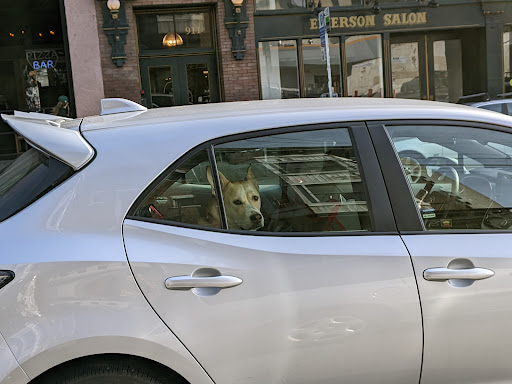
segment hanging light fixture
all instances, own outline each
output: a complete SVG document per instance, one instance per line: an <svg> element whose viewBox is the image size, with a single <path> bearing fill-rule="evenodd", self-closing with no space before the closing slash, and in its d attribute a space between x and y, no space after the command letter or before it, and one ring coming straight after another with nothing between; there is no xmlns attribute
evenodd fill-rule
<svg viewBox="0 0 512 384"><path fill-rule="evenodd" d="M183 41L182 37L178 34L176 34L169 32L164 36L163 41L163 45L169 47L173 47L181 45L183 45Z"/></svg>

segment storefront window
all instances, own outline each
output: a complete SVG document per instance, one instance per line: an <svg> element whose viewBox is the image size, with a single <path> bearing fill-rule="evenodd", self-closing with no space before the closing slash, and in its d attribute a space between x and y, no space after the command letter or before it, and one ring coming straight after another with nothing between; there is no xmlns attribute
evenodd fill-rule
<svg viewBox="0 0 512 384"><path fill-rule="evenodd" d="M503 36L503 54L504 54L503 58L504 78L505 82L504 87L504 93L512 92L512 26L506 26Z"/></svg>
<svg viewBox="0 0 512 384"><path fill-rule="evenodd" d="M210 16L208 12L196 12L194 13L154 14L139 14L136 16L140 51L170 50L175 51L184 48L211 48L213 44L212 39Z"/></svg>
<svg viewBox="0 0 512 384"><path fill-rule="evenodd" d="M0 25L0 112L5 113L10 113L14 110L42 112L51 114L59 102L59 98L67 100L67 109L63 114L70 115L69 102L71 98L71 92L68 80L67 61L67 56L64 45L64 34L62 28L60 2L56 0L49 0L44 2L13 2L3 10L2 19L6 22ZM3 128L4 124L0 121L0 136L4 130L9 132L9 139L13 137L9 130ZM0 137L0 158L2 154L2 145L3 137Z"/></svg>
<svg viewBox="0 0 512 384"><path fill-rule="evenodd" d="M462 52L461 41L457 39L451 40L441 40L433 42L434 60L434 73L435 95L435 100L438 101L452 102L456 103L462 95Z"/></svg>
<svg viewBox="0 0 512 384"><path fill-rule="evenodd" d="M346 41L347 71L347 90L349 96L358 97L384 97L383 74L382 43L381 35L362 35L356 36L348 37Z"/></svg>
<svg viewBox="0 0 512 384"><path fill-rule="evenodd" d="M412 99L420 99L420 82L419 59L419 51L418 42L405 42L403 43L399 43L391 44L392 77L393 85L393 93L394 97Z"/></svg>
<svg viewBox="0 0 512 384"><path fill-rule="evenodd" d="M262 99L279 99L296 98L300 97L299 86L297 50L297 45L295 40L282 40L278 41L260 42L258 46L262 95Z"/></svg>
<svg viewBox="0 0 512 384"><path fill-rule="evenodd" d="M310 0L256 0L256 10L260 11L263 10L277 10L286 9L303 8L310 7ZM358 6L362 6L364 1L365 0L322 0L321 3L322 7L337 7ZM316 6L317 0L313 2Z"/></svg>
<svg viewBox="0 0 512 384"><path fill-rule="evenodd" d="M326 62L322 61L321 52L320 39L302 39L302 50L304 66L305 92L305 97L325 97L329 96L327 67ZM329 42L331 73L333 92L336 96L342 96L341 83L341 67L339 38L330 38Z"/></svg>

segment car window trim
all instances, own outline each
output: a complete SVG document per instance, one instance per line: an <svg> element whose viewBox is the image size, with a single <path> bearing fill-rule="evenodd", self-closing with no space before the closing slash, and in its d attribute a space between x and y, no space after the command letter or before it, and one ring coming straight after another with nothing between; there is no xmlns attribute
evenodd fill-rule
<svg viewBox="0 0 512 384"><path fill-rule="evenodd" d="M212 173L212 177L216 194L217 205L219 212L219 216L221 228L228 229L227 219L223 197L219 173L218 174L217 162L215 158L214 147L212 144L207 147L207 151L210 168Z"/></svg>
<svg viewBox="0 0 512 384"><path fill-rule="evenodd" d="M512 134L512 127L488 123L476 122L468 120L426 119L417 120L411 119L405 120L387 120L371 121L367 122L372 140L377 143L376 148L377 155L381 164L384 178L390 198L398 230L401 235L477 234L486 234L511 233L512 229L505 230L495 229L491 229L481 230L477 229L465 230L426 230L418 208L414 201L413 194L391 139L387 133L386 126L414 125L418 126L445 125L449 126L485 129ZM409 193L410 199L399 199L400 194L403 194L406 189ZM403 177L396 177L400 174Z"/></svg>
<svg viewBox="0 0 512 384"><path fill-rule="evenodd" d="M138 221L143 221L166 225L217 232L261 236L294 237L348 236L353 235L385 235L398 234L389 199L381 197L384 181L371 140L364 121L344 122L339 122L297 125L263 129L235 134L220 136L202 143L190 149L182 156L174 160L170 166L165 169L147 186L143 190L131 206L125 218ZM367 199L367 203L373 231L321 232L287 232L246 231L231 229L227 229L225 212L222 207L221 217L222 228L214 228L193 224L135 216L134 212L147 195L145 192L151 190L180 165L202 150L208 151L210 165L213 171L213 162L217 170L214 153L209 153L217 145L257 137L287 133L342 128L348 129L356 154ZM214 180L215 189L219 190L220 182L217 171ZM357 152L360 145L368 152L363 157ZM223 203L219 204L220 194L216 194L217 204L224 207ZM367 177L372 176L373 180Z"/></svg>

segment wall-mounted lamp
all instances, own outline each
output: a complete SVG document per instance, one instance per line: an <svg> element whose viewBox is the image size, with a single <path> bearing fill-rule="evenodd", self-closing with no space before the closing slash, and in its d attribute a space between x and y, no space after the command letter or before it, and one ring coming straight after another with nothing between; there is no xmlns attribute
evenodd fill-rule
<svg viewBox="0 0 512 384"><path fill-rule="evenodd" d="M104 22L103 26L105 34L108 36L108 40L112 47L112 53L111 57L114 63L119 67L123 65L126 59L126 54L124 48L126 41L126 36L128 32L129 26L126 20L125 3L118 0L110 0L106 1L103 1L103 18Z"/></svg>
<svg viewBox="0 0 512 384"><path fill-rule="evenodd" d="M428 4L428 6L432 8L436 8L439 7L439 1L437 0L430 0Z"/></svg>
<svg viewBox="0 0 512 384"><path fill-rule="evenodd" d="M232 50L233 55L236 60L242 60L246 51L245 42L246 29L247 29L249 22L247 15L247 1L241 0L224 0L225 8L225 24L232 41Z"/></svg>
<svg viewBox="0 0 512 384"><path fill-rule="evenodd" d="M111 17L112 19L117 20L119 15L120 1L118 0L108 0L107 2L107 6L110 11Z"/></svg>
<svg viewBox="0 0 512 384"><path fill-rule="evenodd" d="M163 45L167 47L173 47L181 45L183 45L183 40L181 36L182 35L172 33L170 32L165 35L163 39Z"/></svg>
<svg viewBox="0 0 512 384"><path fill-rule="evenodd" d="M236 14L241 13L241 10L243 3L244 0L231 0L232 3L234 7L235 11Z"/></svg>

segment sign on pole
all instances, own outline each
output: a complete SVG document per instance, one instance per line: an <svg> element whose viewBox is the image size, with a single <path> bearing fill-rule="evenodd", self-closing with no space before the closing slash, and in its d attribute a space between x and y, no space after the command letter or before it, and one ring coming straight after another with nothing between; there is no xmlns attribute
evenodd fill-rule
<svg viewBox="0 0 512 384"><path fill-rule="evenodd" d="M321 39L321 53L322 61L327 61L328 83L329 97L333 97L332 86L331 70L330 61L329 47L328 36L328 32L330 29L330 17L329 6L319 13L320 41Z"/></svg>

